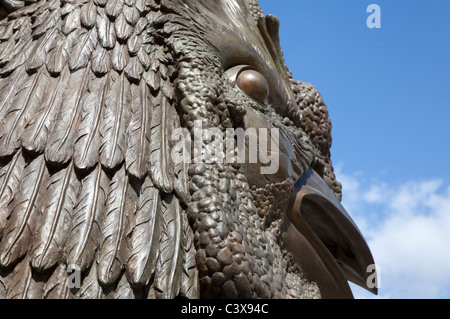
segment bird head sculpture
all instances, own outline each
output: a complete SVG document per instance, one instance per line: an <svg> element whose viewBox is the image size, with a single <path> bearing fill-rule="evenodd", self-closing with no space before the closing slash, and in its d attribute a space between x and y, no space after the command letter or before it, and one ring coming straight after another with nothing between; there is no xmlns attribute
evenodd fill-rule
<svg viewBox="0 0 450 319"><path fill-rule="evenodd" d="M265 16L255 0L146 0L18 1L2 0L0 29L0 297L13 298L293 298L352 298L348 280L377 293L367 286L367 266L374 264L369 248L356 225L340 203L341 185L336 181L330 157L331 125L326 107L320 95L312 85L294 80L284 62L278 35L279 22L274 16Z"/></svg>

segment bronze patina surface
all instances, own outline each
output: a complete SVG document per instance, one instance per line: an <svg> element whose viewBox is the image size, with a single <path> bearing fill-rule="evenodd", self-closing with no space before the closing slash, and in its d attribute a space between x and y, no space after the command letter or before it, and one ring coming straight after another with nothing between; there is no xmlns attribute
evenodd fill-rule
<svg viewBox="0 0 450 319"><path fill-rule="evenodd" d="M347 279L366 288L367 266L374 263L369 249L357 227L340 203L342 186L336 181L330 157L331 127L327 109L320 95L312 85L294 80L284 62L278 35L279 21L273 16L263 14L256 0L46 0L36 1L0 0L0 189L0 298L352 298ZM228 129L267 129L273 142L271 150L280 166L274 174L261 174L265 161L230 163L210 154L217 145L213 139L205 139L195 161L176 162L172 155L178 151L172 133L182 128L194 138L197 122L205 129L215 129L225 134ZM247 139L244 148L250 150L252 139Z"/></svg>

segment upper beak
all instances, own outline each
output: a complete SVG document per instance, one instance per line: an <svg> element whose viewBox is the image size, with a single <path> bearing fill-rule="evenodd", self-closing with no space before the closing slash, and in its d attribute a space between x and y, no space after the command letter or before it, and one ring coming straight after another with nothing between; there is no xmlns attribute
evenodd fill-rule
<svg viewBox="0 0 450 319"><path fill-rule="evenodd" d="M368 277L374 274L368 272L368 265L375 265L370 249L358 228L338 199L322 178L310 168L300 179L296 185L288 214L289 218L292 223L288 230L284 241L296 260L302 267L305 274L312 281L317 283L324 298L352 298L353 296L348 284L347 280L360 286L377 295L377 287L368 287Z"/></svg>

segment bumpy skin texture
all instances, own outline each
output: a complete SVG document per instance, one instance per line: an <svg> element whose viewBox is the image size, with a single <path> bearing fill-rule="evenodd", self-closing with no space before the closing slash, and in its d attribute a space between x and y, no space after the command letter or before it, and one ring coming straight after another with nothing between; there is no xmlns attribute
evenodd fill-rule
<svg viewBox="0 0 450 319"><path fill-rule="evenodd" d="M304 82L291 80L293 91L296 97L296 101L299 108L299 114L291 114L295 118L300 117L299 126L309 137L319 151L317 156L313 165L314 169L322 176L328 185L335 193L340 200L342 199L342 186L336 179L331 161L330 149L332 145L332 138L331 131L332 127L327 108L320 94L313 85Z"/></svg>
<svg viewBox="0 0 450 319"><path fill-rule="evenodd" d="M175 143L168 139L173 129L184 128L194 135L194 121L201 121L203 128L238 128L248 109L254 109L283 131L295 147L297 176L311 166L315 167L336 193L340 195L340 186L335 179L330 159L331 128L326 107L315 89L307 84L277 78L271 83L288 90L278 94L285 103L269 103L264 107L241 91L226 77L225 70L237 63L213 39L235 33L243 41L255 40L238 29L262 31L264 16L256 1L252 1L104 0L50 0L28 4L10 13L0 23L0 262L0 298L6 298L199 298L319 298L321 294L316 284L308 282L288 251L282 251L283 232L289 223L285 214L295 181L291 178L259 188L250 185L245 170L238 165L224 164L202 152L200 164L176 165L169 159ZM252 48L282 74L288 74L268 23L264 38L259 35ZM69 289L67 283L74 265L81 273L81 286ZM203 141L206 150L213 147L212 141Z"/></svg>

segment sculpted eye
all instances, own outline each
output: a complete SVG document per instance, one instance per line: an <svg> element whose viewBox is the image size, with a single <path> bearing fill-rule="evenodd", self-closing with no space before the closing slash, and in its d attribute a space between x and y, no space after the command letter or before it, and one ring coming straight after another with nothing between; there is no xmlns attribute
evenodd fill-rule
<svg viewBox="0 0 450 319"><path fill-rule="evenodd" d="M267 81L264 76L260 73L254 70L243 70L238 76L236 82L239 88L251 97L260 102L264 103L267 98L269 94L269 87Z"/></svg>
<svg viewBox="0 0 450 319"><path fill-rule="evenodd" d="M248 67L243 66L239 66L230 69L226 72L230 79L234 83L244 92L251 97L257 101L261 103L265 103L269 95L269 87L268 83L266 79L262 74L255 70Z"/></svg>

